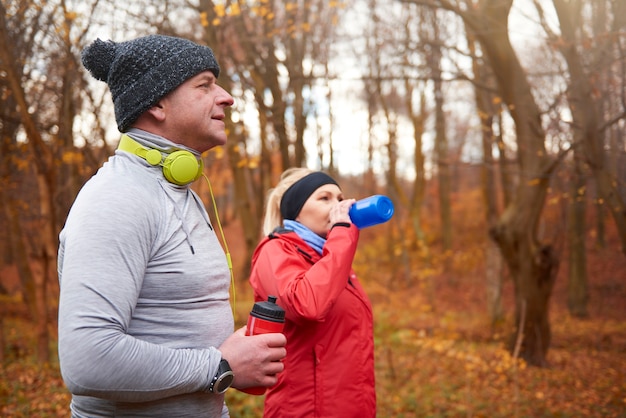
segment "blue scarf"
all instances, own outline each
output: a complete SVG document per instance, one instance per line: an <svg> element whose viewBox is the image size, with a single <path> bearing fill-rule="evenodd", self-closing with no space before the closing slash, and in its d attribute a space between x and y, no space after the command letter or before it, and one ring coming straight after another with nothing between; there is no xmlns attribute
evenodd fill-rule
<svg viewBox="0 0 626 418"><path fill-rule="evenodd" d="M297 234L310 246L319 254L322 255L322 250L326 240L318 235L302 224L296 221L292 220L284 220L283 223L285 228L292 230Z"/></svg>

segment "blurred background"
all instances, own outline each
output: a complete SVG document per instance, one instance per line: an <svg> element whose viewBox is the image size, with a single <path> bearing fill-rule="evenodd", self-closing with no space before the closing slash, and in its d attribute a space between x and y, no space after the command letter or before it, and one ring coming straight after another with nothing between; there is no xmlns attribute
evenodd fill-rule
<svg viewBox="0 0 626 418"><path fill-rule="evenodd" d="M384 194L393 200L396 210L391 222L362 230L355 267L374 304L379 417L620 417L626 409L626 0L186 0L151 1L87 0L0 0L0 232L0 415L10 417L68 417L69 396L60 377L56 352L57 279L56 260L59 230L80 187L114 151L119 138L107 85L92 78L80 64L80 51L95 39L122 41L152 33L181 36L212 47L222 68L218 82L236 98L228 118L229 143L203 156L235 267L235 321L242 326L253 303L247 280L250 257L259 239L265 194L284 169L298 165L326 171L339 179L348 198ZM263 399L231 390L227 395L232 417L261 417ZM199 181L194 185L213 217L208 184Z"/></svg>

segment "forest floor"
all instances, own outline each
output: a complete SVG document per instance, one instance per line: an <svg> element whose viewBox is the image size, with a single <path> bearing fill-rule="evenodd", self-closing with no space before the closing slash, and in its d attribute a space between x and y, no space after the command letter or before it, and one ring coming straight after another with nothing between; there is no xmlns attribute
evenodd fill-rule
<svg viewBox="0 0 626 418"><path fill-rule="evenodd" d="M381 251L374 237L361 243L355 267L371 298L375 316L376 366L378 417L626 417L626 260L615 237L610 238L605 249L589 248L587 262L589 285L589 318L574 318L568 313L566 300L567 264L564 255L550 305L551 343L547 358L549 366L544 368L532 367L513 357L506 347L513 325L513 292L511 280L506 278L503 285L503 320L492 326L486 312L485 284L480 261L480 250L455 250L449 261L449 272L437 267L421 266L409 280L392 279L383 264L372 265L372 251ZM35 362L33 327L23 319L10 316L3 318L5 360L0 371L0 417L67 417L70 398L60 377L55 346L51 347L53 362L42 367ZM232 418L261 417L263 399L232 390L226 393ZM236 321L242 326L253 300L245 282L238 285Z"/></svg>

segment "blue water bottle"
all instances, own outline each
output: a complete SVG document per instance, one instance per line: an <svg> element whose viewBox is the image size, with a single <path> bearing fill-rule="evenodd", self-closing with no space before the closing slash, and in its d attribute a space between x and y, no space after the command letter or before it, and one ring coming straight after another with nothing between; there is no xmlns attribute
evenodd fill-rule
<svg viewBox="0 0 626 418"><path fill-rule="evenodd" d="M386 222L393 216L394 210L394 206L392 202L388 197L381 195L374 195L355 202L351 207L349 211L349 215L352 222L354 224L360 229Z"/></svg>

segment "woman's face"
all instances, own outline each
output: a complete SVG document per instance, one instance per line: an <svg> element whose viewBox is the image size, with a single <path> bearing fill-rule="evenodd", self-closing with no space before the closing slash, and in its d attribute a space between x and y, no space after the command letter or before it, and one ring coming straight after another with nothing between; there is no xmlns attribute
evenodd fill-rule
<svg viewBox="0 0 626 418"><path fill-rule="evenodd" d="M326 238L327 234L332 226L330 213L332 208L336 206L344 200L343 193L337 185L333 184L326 184L319 187L306 201L296 219L299 222L321 237Z"/></svg>

